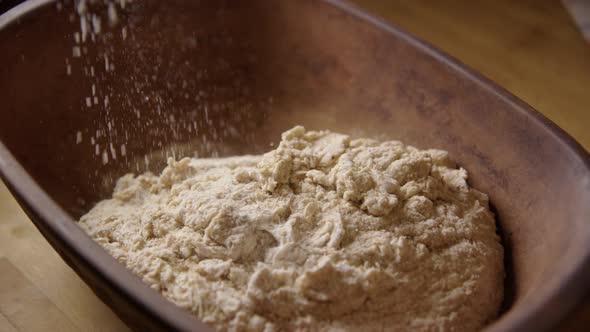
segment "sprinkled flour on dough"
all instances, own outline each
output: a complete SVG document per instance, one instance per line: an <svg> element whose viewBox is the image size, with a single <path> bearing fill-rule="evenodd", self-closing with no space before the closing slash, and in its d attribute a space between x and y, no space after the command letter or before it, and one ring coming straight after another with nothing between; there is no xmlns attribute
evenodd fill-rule
<svg viewBox="0 0 590 332"><path fill-rule="evenodd" d="M308 131L299 126L284 133L278 148L264 155L213 159L194 159L170 160L161 175L126 175L118 181L112 199L102 201L80 220L80 225L101 245L154 289L179 306L192 312L209 325L220 330L253 331L310 330L448 330L465 331L479 329L497 314L503 295L503 252L486 195L470 188L466 183L467 173L452 162L445 151L437 150L419 150L396 141L381 142L322 131Z"/></svg>

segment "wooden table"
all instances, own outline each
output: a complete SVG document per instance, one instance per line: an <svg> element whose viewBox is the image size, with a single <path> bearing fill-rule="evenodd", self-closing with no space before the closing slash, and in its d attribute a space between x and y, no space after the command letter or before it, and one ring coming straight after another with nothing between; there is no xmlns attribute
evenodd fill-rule
<svg viewBox="0 0 590 332"><path fill-rule="evenodd" d="M438 1L434 0L395 1L373 0L355 0L362 6L388 19L451 54L506 88L546 115L576 138L586 149L590 149L590 90L590 46L584 41L559 1L537 0L518 1L504 0L477 1L457 0ZM90 290L60 258L47 243L24 214L4 186L0 182L0 331L93 331L126 331L126 327ZM590 325L590 306L584 306L576 316L564 324L563 331L581 330Z"/></svg>

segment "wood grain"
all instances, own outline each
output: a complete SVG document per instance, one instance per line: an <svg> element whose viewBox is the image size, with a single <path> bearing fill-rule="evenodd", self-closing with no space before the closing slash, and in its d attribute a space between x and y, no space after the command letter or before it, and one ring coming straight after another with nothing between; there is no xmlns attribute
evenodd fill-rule
<svg viewBox="0 0 590 332"><path fill-rule="evenodd" d="M535 0L512 1L508 0L486 1L449 0L445 1L424 0L403 1L354 0L361 6L395 23L449 53L498 83L536 108L567 131L585 147L590 149L590 112L588 108L590 104L590 47L582 38L559 1ZM4 186L0 183L0 258L0 282L11 286L0 288L0 331L78 330L95 331L128 331L122 323L65 264L41 236L21 210ZM563 331L582 330L590 319L590 306L584 306L576 317L565 323Z"/></svg>
<svg viewBox="0 0 590 332"><path fill-rule="evenodd" d="M55 330L67 332L80 330L73 325L69 318L33 284L19 271L15 267L7 258L0 258L0 297L0 311L5 318L15 327L20 331L38 331Z"/></svg>
<svg viewBox="0 0 590 332"><path fill-rule="evenodd" d="M75 331L80 329L86 331L128 331L127 327L117 318L107 306L100 301L84 283L62 260L40 234L12 197L4 185L0 183L0 258L0 283L0 312L6 319L7 325L0 316L0 331L8 330L9 324L18 331ZM4 283L11 286L3 287Z"/></svg>

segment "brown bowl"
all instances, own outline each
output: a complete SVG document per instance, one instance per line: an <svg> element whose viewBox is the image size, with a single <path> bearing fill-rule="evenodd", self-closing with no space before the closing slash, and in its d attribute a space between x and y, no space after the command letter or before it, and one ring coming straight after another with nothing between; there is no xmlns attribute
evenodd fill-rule
<svg viewBox="0 0 590 332"><path fill-rule="evenodd" d="M136 2L120 14L120 19L130 27L125 41L120 26L105 27L94 43L86 42L82 57L72 57L73 35L80 25L70 5L58 10L52 1L40 0L25 3L0 17L0 163L0 174L34 223L60 255L127 324L140 330L205 330L205 326L152 291L89 238L74 222L95 203L109 194L115 178L129 171L160 170L165 155L183 156L197 152L201 156L265 152L281 131L300 123L312 129L327 128L353 134L399 139L416 146L447 149L469 172L471 185L489 194L497 215L506 250L507 292L504 311L488 331L542 331L555 327L586 295L590 282L590 157L572 138L517 98L424 42L342 1L152 1ZM90 90L95 83L97 105Z"/></svg>

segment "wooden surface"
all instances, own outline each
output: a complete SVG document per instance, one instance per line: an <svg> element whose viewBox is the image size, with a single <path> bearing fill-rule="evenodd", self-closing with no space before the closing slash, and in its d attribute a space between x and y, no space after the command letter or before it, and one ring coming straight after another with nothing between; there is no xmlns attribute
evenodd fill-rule
<svg viewBox="0 0 590 332"><path fill-rule="evenodd" d="M590 109L590 46L584 41L559 1L513 1L509 0L483 1L451 0L444 1L426 0L403 1L355 0L363 7L386 18L449 53L498 83L533 106L566 130L584 146L590 148ZM127 329L108 308L98 300L84 283L66 265L45 241L20 209L5 187L0 182L0 331L43 331L47 330L66 331L126 331ZM581 330L590 324L590 306L584 306L576 316L564 324L563 331Z"/></svg>

